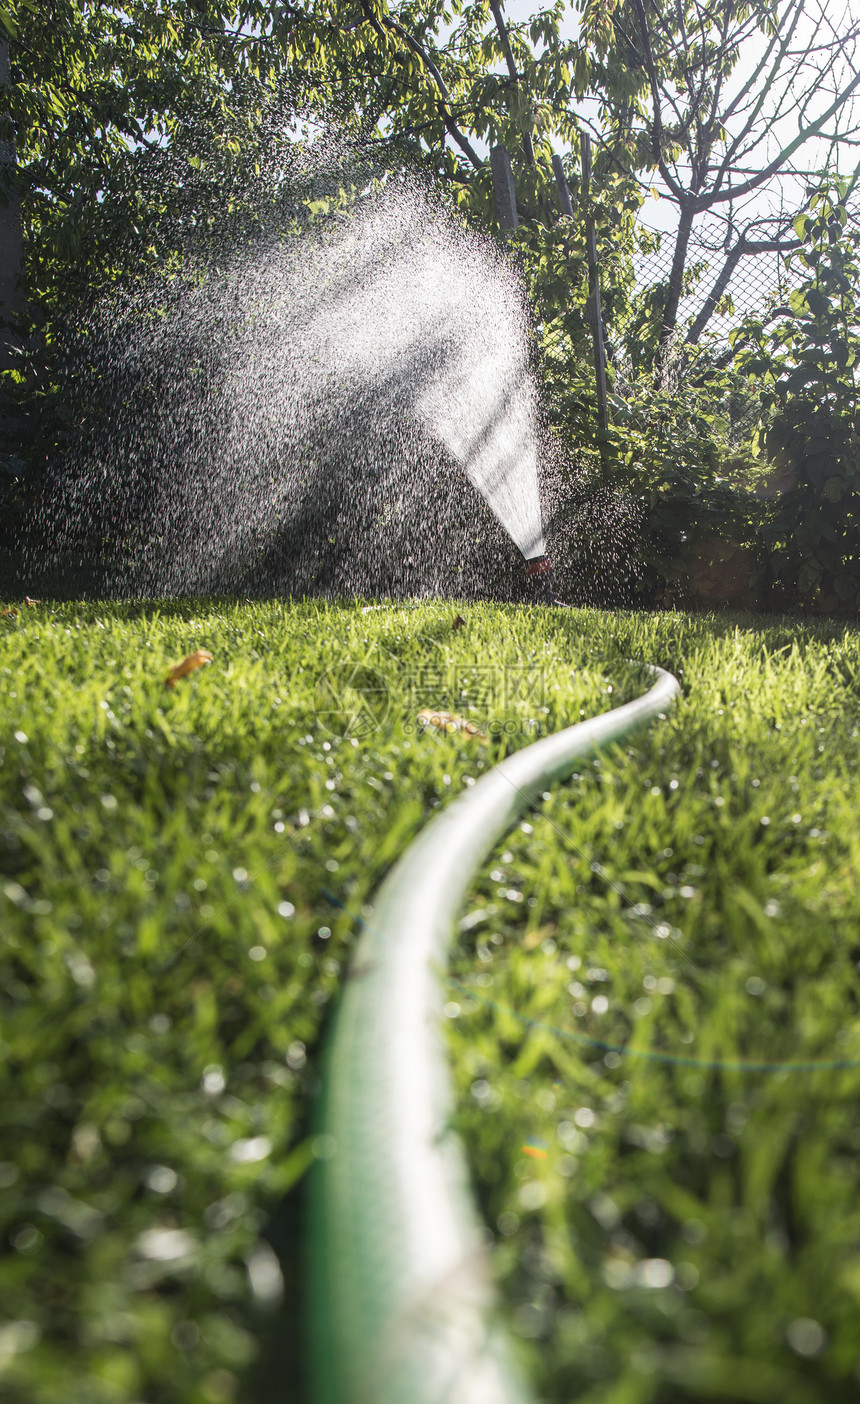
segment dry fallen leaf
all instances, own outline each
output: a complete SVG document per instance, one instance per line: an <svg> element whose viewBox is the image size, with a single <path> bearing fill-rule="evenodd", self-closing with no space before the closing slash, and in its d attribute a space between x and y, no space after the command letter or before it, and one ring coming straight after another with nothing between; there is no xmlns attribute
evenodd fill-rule
<svg viewBox="0 0 860 1404"><path fill-rule="evenodd" d="M18 612L17 608L13 607L8 607L0 611L0 617L13 617L17 616Z"/></svg>
<svg viewBox="0 0 860 1404"><path fill-rule="evenodd" d="M431 726L437 730L452 734L459 732L484 742L488 740L486 734L473 722L458 715L448 712L425 709L418 713L418 720L425 728Z"/></svg>
<svg viewBox="0 0 860 1404"><path fill-rule="evenodd" d="M198 649L188 655L179 663L170 668L165 678L165 686L169 688L173 687L176 681L198 668L212 662L212 654L202 649Z"/></svg>

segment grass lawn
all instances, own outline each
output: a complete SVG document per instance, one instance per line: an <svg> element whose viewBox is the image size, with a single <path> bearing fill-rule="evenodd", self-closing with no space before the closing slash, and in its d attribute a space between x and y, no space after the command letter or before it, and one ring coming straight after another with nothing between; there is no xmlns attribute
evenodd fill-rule
<svg viewBox="0 0 860 1404"><path fill-rule="evenodd" d="M0 618L0 880L3 1119L0 1178L6 1256L0 1267L0 1393L13 1404L204 1404L283 1397L285 1374L297 1399L301 1183L315 1151L307 1123L319 1042L363 908L386 870L430 814L512 747L643 690L635 656L676 670L686 692L669 719L587 766L507 839L474 889L452 973L449 1031L465 1136L512 1322L543 1399L632 1404L653 1400L855 1400L860 1382L855 1327L860 1286L860 1179L857 841L858 636L849 628L469 605L457 630L450 604L364 612L356 605L208 602L159 605L37 605ZM415 714L429 705L472 716L489 738L421 732ZM167 667L198 647L214 658L167 690Z"/></svg>

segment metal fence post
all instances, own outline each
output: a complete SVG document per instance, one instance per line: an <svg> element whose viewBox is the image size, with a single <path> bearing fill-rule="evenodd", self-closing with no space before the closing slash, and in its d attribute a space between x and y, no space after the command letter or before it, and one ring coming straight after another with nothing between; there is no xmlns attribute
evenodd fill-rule
<svg viewBox="0 0 860 1404"><path fill-rule="evenodd" d="M516 197L511 162L509 154L504 146L498 145L491 149L490 157L495 203L498 220L503 234L515 231L518 227L518 218L516 206Z"/></svg>
<svg viewBox="0 0 860 1404"><path fill-rule="evenodd" d="M588 133L581 133L582 164L582 189L584 208L589 290L587 317L591 327L600 438L599 442L603 483L609 480L610 458L608 436L608 410L605 351L601 310L596 237L590 197L591 173L591 147ZM570 198L559 157L553 157L553 165L557 183L563 180L569 208Z"/></svg>
<svg viewBox="0 0 860 1404"><path fill-rule="evenodd" d="M552 157L552 166L557 188L560 208L562 215L573 218L573 211L571 198L565 175L561 156L556 153Z"/></svg>

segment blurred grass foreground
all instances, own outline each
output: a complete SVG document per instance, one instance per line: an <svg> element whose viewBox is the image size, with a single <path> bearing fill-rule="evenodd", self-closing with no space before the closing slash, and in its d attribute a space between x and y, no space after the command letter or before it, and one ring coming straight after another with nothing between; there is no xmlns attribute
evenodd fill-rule
<svg viewBox="0 0 860 1404"><path fill-rule="evenodd" d="M584 765L499 845L465 908L445 1013L465 1141L512 1330L541 1400L598 1404L856 1401L860 1380L857 1316L860 1293L860 1018L858 1014L858 633L844 624L459 605L428 604L363 612L359 604L208 601L161 604L53 604L12 600L0 607L0 879L3 1118L0 1178L5 1253L0 1268L0 1395L16 1404L216 1404L301 1397L302 1184L316 1150L308 1115L327 1014L367 903L389 866L432 814L512 748L638 694L638 657L674 670L685 694L665 721ZM211 656L166 687L167 670L199 649ZM435 708L474 724L445 728L416 721Z"/></svg>

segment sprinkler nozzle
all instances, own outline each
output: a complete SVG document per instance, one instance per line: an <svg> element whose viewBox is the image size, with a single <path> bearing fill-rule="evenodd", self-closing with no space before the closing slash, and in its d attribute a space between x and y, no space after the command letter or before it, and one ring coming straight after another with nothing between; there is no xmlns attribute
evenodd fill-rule
<svg viewBox="0 0 860 1404"><path fill-rule="evenodd" d="M553 606L564 604L555 596L553 582L553 567L550 559L546 554L526 561L526 573L531 578L540 578L543 585L546 603Z"/></svg>
<svg viewBox="0 0 860 1404"><path fill-rule="evenodd" d="M528 576L533 577L552 573L552 563L547 555L542 555L526 561L526 571Z"/></svg>

